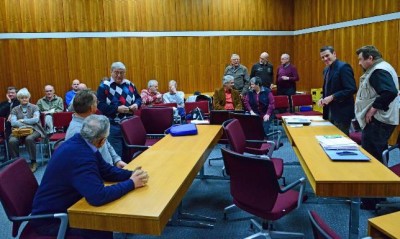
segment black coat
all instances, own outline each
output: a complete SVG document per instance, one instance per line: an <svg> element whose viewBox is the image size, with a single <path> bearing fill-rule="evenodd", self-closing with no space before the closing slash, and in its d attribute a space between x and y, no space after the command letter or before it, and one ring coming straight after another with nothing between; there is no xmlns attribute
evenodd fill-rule
<svg viewBox="0 0 400 239"><path fill-rule="evenodd" d="M329 105L325 106L323 111L324 119L328 119L329 108L331 112L331 119L336 122L349 122L355 117L354 110L354 98L353 96L357 90L353 70L350 65L342 61L336 60L330 67L326 67L323 72L324 80L323 91L323 97L333 95L334 99ZM329 80L327 82L327 75L329 76ZM327 90L325 93L325 88Z"/></svg>

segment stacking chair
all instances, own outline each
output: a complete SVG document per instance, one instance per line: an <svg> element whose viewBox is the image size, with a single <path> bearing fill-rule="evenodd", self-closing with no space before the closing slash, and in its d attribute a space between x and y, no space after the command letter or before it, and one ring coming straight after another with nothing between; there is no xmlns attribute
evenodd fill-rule
<svg viewBox="0 0 400 239"><path fill-rule="evenodd" d="M310 94L299 94L295 95L292 95L292 104L294 112L298 115L313 116L318 116L322 115L322 113L318 111L312 111L314 110L309 111L305 111L301 112L299 110L301 106L308 106L312 107L313 104L312 97ZM297 107L297 111L296 109Z"/></svg>
<svg viewBox="0 0 400 239"><path fill-rule="evenodd" d="M129 162L141 153L157 142L161 138L156 138L152 137L152 138L147 137L146 131L140 117L134 116L121 122L121 128L123 135L125 146L129 149L127 153L125 153L123 159L125 162ZM164 136L160 134L159 136Z"/></svg>
<svg viewBox="0 0 400 239"><path fill-rule="evenodd" d="M327 225L319 215L314 211L308 211L309 217L312 227L313 234L315 239L341 239L341 237Z"/></svg>
<svg viewBox="0 0 400 239"><path fill-rule="evenodd" d="M6 119L4 117L0 117L0 145L3 145L4 151L5 152L4 157L5 157L4 160L5 161L9 159L8 150L7 140L7 136L5 130L5 125Z"/></svg>
<svg viewBox="0 0 400 239"><path fill-rule="evenodd" d="M233 200L234 205L243 210L262 219L265 229L257 222L253 219L251 219L252 226L256 226L259 232L246 238L254 238L261 236L268 238L275 235L280 238L297 236L304 237L302 233L293 233L274 231L269 230L271 222L279 219L286 215L295 209L300 207L302 202L307 199L303 195L305 184L305 177L301 178L285 187L281 188L276 178L274 165L272 161L236 153L228 149L221 149L227 173L230 177L230 190ZM299 191L293 190L296 186L301 186Z"/></svg>
<svg viewBox="0 0 400 239"><path fill-rule="evenodd" d="M274 96L275 106L275 111L278 113L275 113L275 118L272 120L274 121L276 126L279 126L279 124L282 120L282 116L289 116L293 115L290 111L289 97L286 95L277 95L279 96Z"/></svg>
<svg viewBox="0 0 400 239"><path fill-rule="evenodd" d="M5 212L8 218L12 223L12 236L17 237L22 222L28 221L28 222L21 232L20 239L52 239L50 238L64 239L66 230L68 225L68 215L65 213L61 213L38 215L30 216L33 200L38 187L38 184L35 177L31 171L27 163L24 159L20 158L20 159L10 161L3 165L3 167L0 171L0 200L3 206ZM45 219L56 218L61 219L61 222L57 237L39 236L33 229L30 223L31 221L39 219ZM67 237L67 239L81 239L81 237L75 236L73 237Z"/></svg>
<svg viewBox="0 0 400 239"><path fill-rule="evenodd" d="M171 107L154 107L156 106L152 107L142 108L140 116L142 122L145 129L147 136L152 135L155 137L162 137L166 129L170 128L172 126L174 118L173 117L173 108Z"/></svg>
<svg viewBox="0 0 400 239"><path fill-rule="evenodd" d="M53 124L55 132L55 133L50 136L48 146L50 157L55 143L56 142L65 138L67 128L72 120L72 118L73 112L59 112L53 114Z"/></svg>

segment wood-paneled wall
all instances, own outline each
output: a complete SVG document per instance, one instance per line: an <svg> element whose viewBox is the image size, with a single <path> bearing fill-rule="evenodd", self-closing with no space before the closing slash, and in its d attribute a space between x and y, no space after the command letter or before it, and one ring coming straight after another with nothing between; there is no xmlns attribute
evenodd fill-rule
<svg viewBox="0 0 400 239"><path fill-rule="evenodd" d="M177 80L180 88L189 93L197 90L208 92L220 87L223 71L232 53L238 53L241 57L241 62L249 68L257 61L260 53L266 50L270 55L270 59L276 68L282 53L289 53L300 74L299 91L320 87L323 64L319 58L319 48L324 45L332 45L336 48L339 58L352 64L358 77L361 73L354 53L357 48L366 44L375 44L382 52L385 58L399 70L399 21L393 21L295 36L237 36L215 37L160 37L35 39L18 39L0 40L0 69L2 76L0 83L0 100L6 99L3 93L7 86L27 87L32 92L32 103L44 95L43 88L45 84L53 84L61 97L69 90L72 80L78 78L93 89L97 89L100 79L105 76L109 76L110 64L115 61L123 61L128 68L127 77L135 83L139 90L146 87L147 81L154 78L159 80L161 91L167 90L167 82L171 79ZM296 0L292 1L270 0L93 0L43 0L39 1L17 0L0 1L0 32L6 33L77 32L152 31L262 31L295 30L399 11L399 0Z"/></svg>
<svg viewBox="0 0 400 239"><path fill-rule="evenodd" d="M319 51L322 46L330 45L334 47L337 54L338 59L349 63L353 68L357 85L362 72L361 68L358 64L356 50L365 45L374 45L381 51L383 58L391 64L397 71L400 75L400 44L399 39L400 35L400 20L392 20L383 22L318 32L296 36L294 38L294 63L297 67L301 78L297 88L308 91L312 88L321 88L323 83L322 71L325 66L320 57ZM324 25L356 19L400 11L400 1L396 0L355 0L351 1L339 0L296 0L294 5L295 13L295 23L296 29L304 29L304 28Z"/></svg>

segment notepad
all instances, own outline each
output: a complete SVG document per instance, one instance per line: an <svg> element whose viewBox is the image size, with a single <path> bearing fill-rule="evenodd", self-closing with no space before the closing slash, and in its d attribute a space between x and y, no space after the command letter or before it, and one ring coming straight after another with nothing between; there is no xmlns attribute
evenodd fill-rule
<svg viewBox="0 0 400 239"><path fill-rule="evenodd" d="M359 150L326 150L324 149L325 152L332 161L370 161L370 158L365 155Z"/></svg>
<svg viewBox="0 0 400 239"><path fill-rule="evenodd" d="M326 150L358 150L358 144L349 138L339 135L317 135L316 138L321 146Z"/></svg>

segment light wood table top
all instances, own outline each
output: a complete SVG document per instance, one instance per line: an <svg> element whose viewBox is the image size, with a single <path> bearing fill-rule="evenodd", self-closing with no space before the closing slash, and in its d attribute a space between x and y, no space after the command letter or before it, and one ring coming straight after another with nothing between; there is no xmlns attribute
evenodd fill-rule
<svg viewBox="0 0 400 239"><path fill-rule="evenodd" d="M70 226L73 227L109 231L116 231L130 233L160 235L168 221L172 216L194 179L206 160L213 147L217 142L222 134L222 127L217 125L197 125L199 134L194 136L174 137L168 135L140 155L134 160L128 164L127 169L133 170L136 166L142 166L144 170L148 171L150 177L147 186L133 191L115 201L99 207L89 205L85 199L82 199L68 209Z"/></svg>
<svg viewBox="0 0 400 239"><path fill-rule="evenodd" d="M325 153L315 137L317 135L344 134L334 126L305 126L298 128L290 127L284 124L284 128L303 169L316 195L320 196L335 197L396 196L400 196L400 178L391 171L372 156L360 147L360 150L366 155L372 159L368 162L332 162Z"/></svg>
<svg viewBox="0 0 400 239"><path fill-rule="evenodd" d="M373 237L374 239L381 238L390 238L394 239L396 238L400 238L400 229L399 225L400 217L400 212L397 212L389 214L369 219L368 222L368 228L369 236Z"/></svg>

